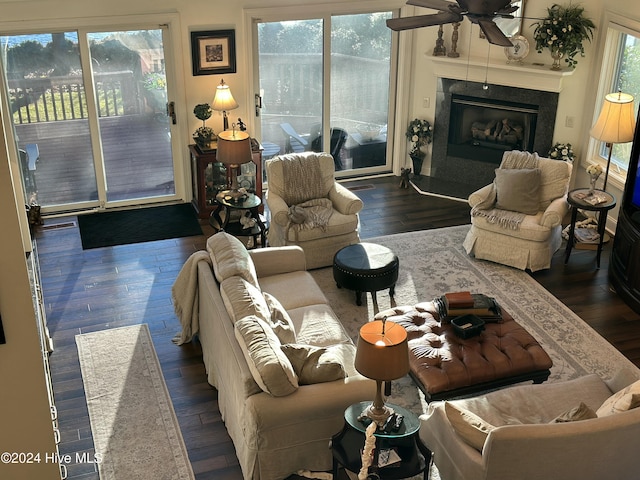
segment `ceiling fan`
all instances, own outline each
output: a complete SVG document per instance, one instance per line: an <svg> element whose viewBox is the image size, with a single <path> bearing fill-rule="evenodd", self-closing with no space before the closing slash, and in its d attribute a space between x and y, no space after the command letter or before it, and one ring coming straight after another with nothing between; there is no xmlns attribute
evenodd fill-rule
<svg viewBox="0 0 640 480"><path fill-rule="evenodd" d="M389 28L395 31L461 22L465 16L473 23L478 24L489 43L507 47L511 47L512 43L494 22L495 17L514 18L512 14L519 8L510 4L512 0L458 0L454 1L440 0L408 0L407 4L436 10L440 13L389 19L385 22Z"/></svg>

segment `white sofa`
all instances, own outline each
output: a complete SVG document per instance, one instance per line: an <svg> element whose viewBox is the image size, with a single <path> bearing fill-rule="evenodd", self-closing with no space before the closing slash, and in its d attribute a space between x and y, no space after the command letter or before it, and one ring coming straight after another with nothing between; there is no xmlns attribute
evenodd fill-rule
<svg viewBox="0 0 640 480"><path fill-rule="evenodd" d="M225 233L217 233L208 240L207 249L213 262L213 270L208 261L200 260L197 265L199 308L199 335L209 383L218 390L218 404L227 429L233 441L244 478L255 480L280 480L299 470L324 471L330 470L332 463L328 442L344 425L344 409L352 404L372 398L376 384L356 372L353 365L355 346L328 304L327 299L306 269L304 251L296 246L256 249L248 252L238 240ZM295 343L329 348L342 364L346 377L332 381L297 386L292 393L280 397L263 391L264 386L271 387L259 369L268 367L249 364L239 341L238 324L247 324L250 311L260 315L262 300L255 297L257 292L267 292L277 298L290 317L295 329ZM246 285L257 279L257 290Z"/></svg>
<svg viewBox="0 0 640 480"><path fill-rule="evenodd" d="M640 436L640 407L601 417L600 407L610 396L631 384L639 392L638 371L623 370L612 380L605 382L596 375L588 375L571 381L511 387L473 398L450 401L449 410L444 402L435 402L429 405L428 413L421 417L420 438L432 452L442 480L550 480L599 480L604 479L637 480L640 470L640 456L637 452L637 441ZM457 407L457 411L470 412L494 427L485 439L463 422L456 427L455 410L451 406ZM550 423L558 416L578 406L583 401L599 417L562 423ZM463 429L475 436L476 443L483 445L480 452L464 439ZM634 401L640 401L640 392Z"/></svg>

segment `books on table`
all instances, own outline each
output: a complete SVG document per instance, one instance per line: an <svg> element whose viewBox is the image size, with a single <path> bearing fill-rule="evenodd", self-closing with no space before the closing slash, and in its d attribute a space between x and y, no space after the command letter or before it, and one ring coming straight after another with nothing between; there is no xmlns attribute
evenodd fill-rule
<svg viewBox="0 0 640 480"><path fill-rule="evenodd" d="M501 310L500 306L495 298L482 294L467 292L449 292L435 299L435 303L441 318L451 319L461 315L473 314L487 321L498 321L502 319Z"/></svg>

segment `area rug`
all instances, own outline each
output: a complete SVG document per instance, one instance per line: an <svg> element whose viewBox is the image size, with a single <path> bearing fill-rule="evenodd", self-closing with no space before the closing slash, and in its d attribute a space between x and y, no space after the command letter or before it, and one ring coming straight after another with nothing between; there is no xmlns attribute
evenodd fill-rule
<svg viewBox="0 0 640 480"><path fill-rule="evenodd" d="M147 325L144 324L107 330L75 336L88 407L96 455L100 455L101 461L98 465L101 480L119 480L124 478L190 480L195 478Z"/></svg>
<svg viewBox="0 0 640 480"><path fill-rule="evenodd" d="M470 226L462 226L393 235L363 240L387 246L399 256L400 272L395 294L395 304L400 305L413 305L420 301L429 301L447 291L470 291L493 296L522 325L537 339L553 360L549 382L557 382L572 379L593 372L604 378L610 378L620 368L627 367L635 371L640 379L640 371L600 335L525 272L493 263L472 258L463 249L462 242ZM311 272L352 338L356 342L360 325L374 317L374 308L369 294L363 299L363 306L357 307L353 291L337 288L330 267ZM427 410L424 397L408 376L393 383L392 394L389 400L419 414ZM392 306L387 292L377 292L379 310L385 310Z"/></svg>
<svg viewBox="0 0 640 480"><path fill-rule="evenodd" d="M129 210L102 212L78 216L78 223L83 249L88 249L176 238L203 234L193 206L189 203L182 204L160 206Z"/></svg>

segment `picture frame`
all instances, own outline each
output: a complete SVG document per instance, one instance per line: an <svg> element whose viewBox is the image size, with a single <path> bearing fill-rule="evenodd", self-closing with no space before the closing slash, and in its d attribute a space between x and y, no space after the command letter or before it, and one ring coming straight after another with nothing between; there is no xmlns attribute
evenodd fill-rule
<svg viewBox="0 0 640 480"><path fill-rule="evenodd" d="M193 75L210 75L217 74L236 73L236 59L235 36L235 30L218 30L216 31L207 31L191 32L192 61Z"/></svg>

